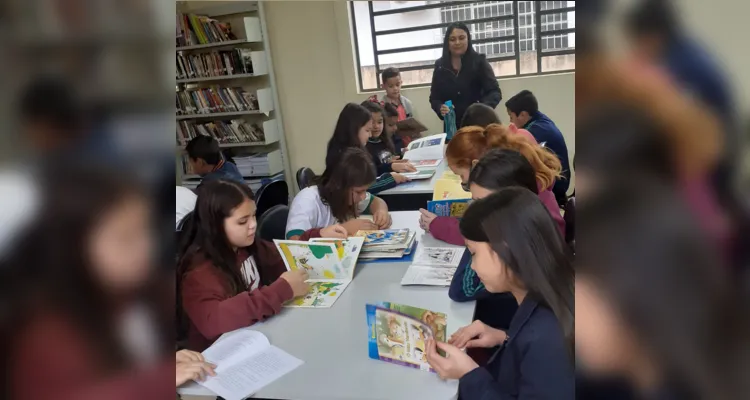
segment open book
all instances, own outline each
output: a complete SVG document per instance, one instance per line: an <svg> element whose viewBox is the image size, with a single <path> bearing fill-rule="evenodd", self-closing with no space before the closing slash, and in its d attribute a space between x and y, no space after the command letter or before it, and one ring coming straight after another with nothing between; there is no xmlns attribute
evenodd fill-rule
<svg viewBox="0 0 750 400"><path fill-rule="evenodd" d="M241 400L255 393L265 386L278 379L303 364L303 361L298 359L278 348L271 345L266 336L259 332L245 328L223 334L216 342L202 353L206 360L216 365L216 376L208 376L204 382L197 382L227 400Z"/></svg>
<svg viewBox="0 0 750 400"><path fill-rule="evenodd" d="M403 158L406 160L414 161L425 160L439 160L444 158L446 134L442 133L414 140L408 146Z"/></svg>
<svg viewBox="0 0 750 400"><path fill-rule="evenodd" d="M357 236L346 239L315 238L308 241L273 240L281 255L288 270L304 270L309 274L310 291L304 296L299 297L284 305L290 307L331 307L344 291L353 278L357 260L365 239Z"/></svg>
<svg viewBox="0 0 750 400"><path fill-rule="evenodd" d="M447 323L445 314L409 306L385 302L374 304L366 304L366 310L369 334L368 341L368 349L369 357L374 359L434 372L427 362L425 352L426 341L431 338L440 341L445 341Z"/></svg>
<svg viewBox="0 0 750 400"><path fill-rule="evenodd" d="M420 247L415 255L413 263L407 270L401 281L401 285L449 286L466 249L464 248Z"/></svg>

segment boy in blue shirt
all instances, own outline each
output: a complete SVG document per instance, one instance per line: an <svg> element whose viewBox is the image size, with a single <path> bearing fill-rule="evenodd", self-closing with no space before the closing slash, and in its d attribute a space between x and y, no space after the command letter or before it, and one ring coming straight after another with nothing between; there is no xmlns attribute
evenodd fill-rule
<svg viewBox="0 0 750 400"><path fill-rule="evenodd" d="M565 206L570 179L569 155L564 137L559 129L551 119L539 110L538 101L531 91L523 90L506 101L505 105L511 122L517 127L528 130L540 144L550 150L557 155L561 162L563 178L556 181L552 190L559 205Z"/></svg>
<svg viewBox="0 0 750 400"><path fill-rule="evenodd" d="M245 185L244 179L235 164L225 161L221 153L218 141L211 137L203 135L199 135L188 143L186 147L192 171L202 177L202 182L218 179L227 179L236 181Z"/></svg>

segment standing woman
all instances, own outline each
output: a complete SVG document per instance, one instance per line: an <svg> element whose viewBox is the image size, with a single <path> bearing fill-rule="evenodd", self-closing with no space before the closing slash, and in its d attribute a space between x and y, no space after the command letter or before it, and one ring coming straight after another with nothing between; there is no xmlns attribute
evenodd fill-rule
<svg viewBox="0 0 750 400"><path fill-rule="evenodd" d="M454 23L447 28L444 40L442 57L436 61L431 86L429 99L433 110L442 119L450 110L444 103L451 100L455 108L457 129L461 128L460 124L467 108L473 103L482 103L494 109L498 105L502 98L498 82L490 65L485 56L476 52L472 45L471 37L468 27L462 23Z"/></svg>

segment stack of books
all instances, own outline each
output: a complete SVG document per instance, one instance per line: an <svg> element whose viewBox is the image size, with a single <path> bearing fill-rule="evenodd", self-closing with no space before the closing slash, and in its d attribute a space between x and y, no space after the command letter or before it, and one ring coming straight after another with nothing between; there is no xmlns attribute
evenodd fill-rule
<svg viewBox="0 0 750 400"><path fill-rule="evenodd" d="M411 253L416 236L416 232L408 229L392 229L390 230L357 231L356 236L360 236L365 238L360 257L362 259L396 258L400 258Z"/></svg>
<svg viewBox="0 0 750 400"><path fill-rule="evenodd" d="M233 158L240 172L244 176L268 176L277 171L271 171L271 168L268 157L268 153L261 153L247 156L237 156Z"/></svg>

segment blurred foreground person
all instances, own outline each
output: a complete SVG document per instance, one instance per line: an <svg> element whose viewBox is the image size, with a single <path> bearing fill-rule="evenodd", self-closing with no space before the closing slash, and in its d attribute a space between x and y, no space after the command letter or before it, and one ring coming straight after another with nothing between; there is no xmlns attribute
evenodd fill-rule
<svg viewBox="0 0 750 400"><path fill-rule="evenodd" d="M576 352L583 371L593 377L621 377L633 387L637 399L737 399L749 397L741 388L742 356L747 349L748 333L743 321L747 315L735 297L720 267L721 261L676 193L642 174L636 174L617 182L609 181L593 195L578 204L578 225L586 228L580 231L576 286Z"/></svg>
<svg viewBox="0 0 750 400"><path fill-rule="evenodd" d="M154 256L151 207L140 186L119 174L87 164L80 167L58 165L53 174L42 174L42 209L7 268L27 270L18 283L22 289L13 300L12 316L4 327L7 349L8 392L13 399L165 399L175 395L171 382L174 372L173 338L162 335L173 330L172 319L174 291L164 287L153 266Z"/></svg>

